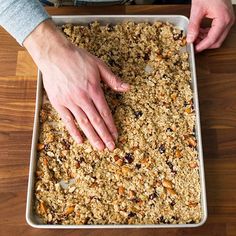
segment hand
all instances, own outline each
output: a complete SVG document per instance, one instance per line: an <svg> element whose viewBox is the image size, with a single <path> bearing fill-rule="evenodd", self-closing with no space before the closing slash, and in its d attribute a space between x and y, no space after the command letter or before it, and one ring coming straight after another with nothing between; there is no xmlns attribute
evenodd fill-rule
<svg viewBox="0 0 236 236"><path fill-rule="evenodd" d="M45 22L46 25L39 25L40 28L26 39L23 45L27 48L38 65L43 75L43 83L51 103L58 112L65 124L69 132L78 143L82 143L82 137L76 126L74 118L92 145L99 150L103 150L105 146L111 151L115 148L115 141L118 135L110 110L104 96L102 88L100 86L100 81L102 80L113 89L120 92L124 92L129 89L129 85L121 82L102 61L89 53L86 50L77 48L70 43L65 38L55 27L52 22ZM36 42L41 45L39 38L44 37L44 42L48 42L46 48L39 45L35 46ZM42 52L37 53L38 50Z"/></svg>
<svg viewBox="0 0 236 236"><path fill-rule="evenodd" d="M190 16L190 22L188 27L187 42L191 43L195 42L195 48L198 53L206 49L210 49L219 48L222 44L230 30L230 29L234 23L235 19L233 8L230 0L216 0L212 1L204 0L192 0L192 4ZM213 20L210 28L206 28L204 29L200 26L202 21L205 17Z"/></svg>

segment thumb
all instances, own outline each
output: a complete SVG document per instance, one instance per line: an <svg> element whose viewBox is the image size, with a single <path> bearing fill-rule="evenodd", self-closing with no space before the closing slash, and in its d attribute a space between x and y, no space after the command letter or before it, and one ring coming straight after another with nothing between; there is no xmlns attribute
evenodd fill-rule
<svg viewBox="0 0 236 236"><path fill-rule="evenodd" d="M116 91L121 92L125 92L129 90L130 89L130 85L121 81L118 77L114 75L110 69L106 64L99 60L97 60L97 63L101 77L102 80L111 88Z"/></svg>
<svg viewBox="0 0 236 236"><path fill-rule="evenodd" d="M201 22L204 17L204 12L202 8L197 5L195 5L193 4L191 8L190 19L190 21L188 27L187 39L187 43L193 43L197 38L199 33L200 27Z"/></svg>

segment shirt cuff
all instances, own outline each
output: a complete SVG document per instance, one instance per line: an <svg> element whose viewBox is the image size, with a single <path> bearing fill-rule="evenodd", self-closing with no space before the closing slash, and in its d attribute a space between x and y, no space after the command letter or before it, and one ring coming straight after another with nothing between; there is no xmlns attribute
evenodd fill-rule
<svg viewBox="0 0 236 236"><path fill-rule="evenodd" d="M50 18L50 17L39 2L40 1L34 0L12 0L4 1L0 0L0 5L2 10L0 10L0 25L8 31L17 41L21 46L26 38L39 24L45 20Z"/></svg>

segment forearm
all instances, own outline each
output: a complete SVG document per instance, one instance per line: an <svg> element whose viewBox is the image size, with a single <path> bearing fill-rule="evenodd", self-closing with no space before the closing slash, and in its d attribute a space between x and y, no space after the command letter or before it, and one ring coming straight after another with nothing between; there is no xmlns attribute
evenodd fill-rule
<svg viewBox="0 0 236 236"><path fill-rule="evenodd" d="M40 23L49 18L50 18L39 2L40 1L34 0L0 0L0 25L4 28L22 45L25 39Z"/></svg>

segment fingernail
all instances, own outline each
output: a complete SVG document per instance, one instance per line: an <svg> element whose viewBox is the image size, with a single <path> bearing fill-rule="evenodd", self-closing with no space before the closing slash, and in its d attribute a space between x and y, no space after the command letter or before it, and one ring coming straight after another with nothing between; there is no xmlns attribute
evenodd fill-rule
<svg viewBox="0 0 236 236"><path fill-rule="evenodd" d="M194 35L192 34L188 34L187 37L186 41L187 39L187 43L192 43L194 40Z"/></svg>
<svg viewBox="0 0 236 236"><path fill-rule="evenodd" d="M118 138L118 134L119 133L116 132L112 133L112 135L115 140L115 142Z"/></svg>
<svg viewBox="0 0 236 236"><path fill-rule="evenodd" d="M82 142L81 138L77 136L74 136L75 141L79 144L83 143Z"/></svg>
<svg viewBox="0 0 236 236"><path fill-rule="evenodd" d="M99 151L100 149L100 151L104 149L104 145L99 141L98 141L96 143L95 141L95 146Z"/></svg>
<svg viewBox="0 0 236 236"><path fill-rule="evenodd" d="M111 151L114 150L115 146L115 143L111 141L107 143L106 144L107 148Z"/></svg>
<svg viewBox="0 0 236 236"><path fill-rule="evenodd" d="M126 83L123 83L119 86L124 89L129 89L130 87L130 85Z"/></svg>

